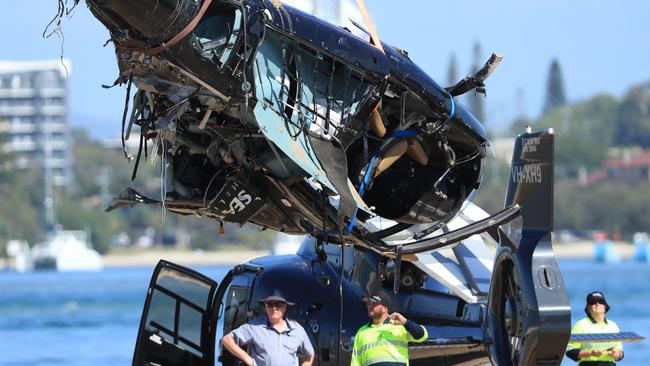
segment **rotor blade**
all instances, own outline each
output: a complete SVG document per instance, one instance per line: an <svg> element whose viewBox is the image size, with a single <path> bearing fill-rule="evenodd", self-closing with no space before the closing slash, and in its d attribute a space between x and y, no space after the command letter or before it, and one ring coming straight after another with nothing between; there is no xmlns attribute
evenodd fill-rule
<svg viewBox="0 0 650 366"><path fill-rule="evenodd" d="M356 0L356 2L364 19L364 21L371 35L373 45L380 49L382 53L386 53L385 52L381 44L381 42L373 22L372 21L365 5L365 0Z"/></svg>
<svg viewBox="0 0 650 366"><path fill-rule="evenodd" d="M597 343L620 342L641 342L646 338L633 332L621 332L619 333L610 333L588 334L572 334L569 342L582 342Z"/></svg>

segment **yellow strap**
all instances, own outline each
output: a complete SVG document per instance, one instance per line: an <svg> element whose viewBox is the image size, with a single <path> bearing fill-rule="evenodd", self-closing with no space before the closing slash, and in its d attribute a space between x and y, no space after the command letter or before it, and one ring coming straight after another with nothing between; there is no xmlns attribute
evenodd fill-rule
<svg viewBox="0 0 650 366"><path fill-rule="evenodd" d="M358 6L360 10L366 24L371 35L374 46L381 50L381 52L385 54L385 52L383 48L374 24L371 19L367 10L364 0L356 0Z"/></svg>

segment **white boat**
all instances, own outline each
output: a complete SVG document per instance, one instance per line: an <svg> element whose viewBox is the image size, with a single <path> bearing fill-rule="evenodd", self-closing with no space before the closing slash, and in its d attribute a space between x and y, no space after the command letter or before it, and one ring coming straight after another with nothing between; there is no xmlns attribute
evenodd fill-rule
<svg viewBox="0 0 650 366"><path fill-rule="evenodd" d="M32 249L32 256L35 269L53 269L59 271L96 271L103 269L103 261L101 256L97 251L93 250L87 238L87 233L83 231L65 230L57 230L47 241L37 244Z"/></svg>
<svg viewBox="0 0 650 366"><path fill-rule="evenodd" d="M22 240L9 240L7 244L6 251L8 256L10 260L9 264L9 268L14 271L21 273L31 271L33 268L33 261L29 245L26 241Z"/></svg>
<svg viewBox="0 0 650 366"><path fill-rule="evenodd" d="M273 255L296 254L297 251L305 238L305 235L293 235L282 233L278 233L273 243L271 248L271 252Z"/></svg>

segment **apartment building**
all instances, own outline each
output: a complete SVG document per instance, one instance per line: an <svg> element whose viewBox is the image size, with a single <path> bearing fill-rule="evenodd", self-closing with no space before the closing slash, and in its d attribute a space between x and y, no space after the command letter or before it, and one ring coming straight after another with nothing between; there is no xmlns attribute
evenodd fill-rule
<svg viewBox="0 0 650 366"><path fill-rule="evenodd" d="M60 186L69 184L72 179L71 145L68 118L68 74L61 60L50 60L48 61L0 61L0 133L8 135L3 140L4 148L15 153L17 158L17 167L25 169L33 165L46 170L52 179L54 185ZM70 68L68 61L64 61L69 72Z"/></svg>

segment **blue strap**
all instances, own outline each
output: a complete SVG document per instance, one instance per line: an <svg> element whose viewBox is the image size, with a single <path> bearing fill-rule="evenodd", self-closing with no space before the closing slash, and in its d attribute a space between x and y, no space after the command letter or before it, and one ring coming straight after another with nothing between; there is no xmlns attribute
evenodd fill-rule
<svg viewBox="0 0 650 366"><path fill-rule="evenodd" d="M447 93L450 99L451 106L450 107L450 114L448 118L445 122L445 125L448 125L451 121L455 115L455 101L453 97L450 93Z"/></svg>
<svg viewBox="0 0 650 366"><path fill-rule="evenodd" d="M360 186L359 193L359 194L362 198L363 195L365 190L365 186L367 185L369 178L369 173L372 168L374 164L375 159L377 158L378 152L375 152L370 160L369 165L368 163L368 168L364 174L364 177ZM358 207L357 207L349 225L347 229L348 232L351 232L354 227L355 222L358 210Z"/></svg>
<svg viewBox="0 0 650 366"><path fill-rule="evenodd" d="M378 155L380 151L379 147L377 147L370 160L368 166L361 184L359 190L359 194L362 198L370 176L369 174L372 169L373 171L374 162ZM406 130L394 131L389 134L387 138L392 138L411 137L417 135L417 130ZM347 232L351 232L354 227L358 210L358 206L347 229Z"/></svg>
<svg viewBox="0 0 650 366"><path fill-rule="evenodd" d="M362 198L368 179L368 174L372 167L372 165L379 152L379 148L374 152L370 161L369 166L364 176L359 192L359 193ZM411 129L407 130L394 131L389 134L387 138L391 138L410 137L417 135L417 131ZM455 105L455 101L452 95L447 92L450 100L450 113L448 118L444 124L446 125L450 124L455 115L456 109ZM347 229L348 232L351 232L354 226L358 210L358 206Z"/></svg>
<svg viewBox="0 0 650 366"><path fill-rule="evenodd" d="M417 131L413 130L401 130L397 131L394 131L389 134L387 138L391 138L408 137L415 136L417 135Z"/></svg>

